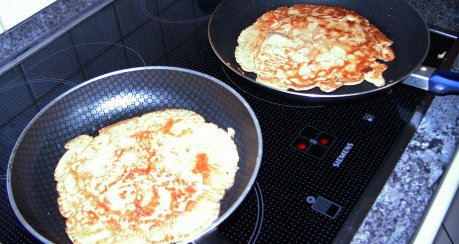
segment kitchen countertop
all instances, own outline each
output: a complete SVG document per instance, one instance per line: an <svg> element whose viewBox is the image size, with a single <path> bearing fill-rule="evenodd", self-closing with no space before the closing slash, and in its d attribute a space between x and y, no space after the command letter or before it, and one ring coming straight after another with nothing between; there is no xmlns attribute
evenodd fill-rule
<svg viewBox="0 0 459 244"><path fill-rule="evenodd" d="M416 132L370 211L353 239L352 243L406 243L410 241L418 226L421 221L431 199L446 168L451 159L459 140L459 96L436 96ZM56 32L81 13L87 12L92 6L101 1L93 0L59 0L14 28L0 35L0 67L5 66L19 57L21 53L39 44L48 36ZM408 0L420 13L426 23L459 33L459 6L456 0ZM459 73L459 57L455 62L453 70Z"/></svg>
<svg viewBox="0 0 459 244"><path fill-rule="evenodd" d="M357 243L409 243L416 231L420 223L444 172L446 167L451 160L459 139L459 96L436 96L413 137L377 199L373 205L369 213L360 227L352 242ZM459 6L455 0L436 0L432 1L408 0L419 12L427 23L459 33ZM456 58L452 70L459 73L459 58Z"/></svg>
<svg viewBox="0 0 459 244"><path fill-rule="evenodd" d="M435 98L412 139L371 209L354 238L352 243L409 243L421 221L448 163L450 162L458 142L459 134L459 96L446 96ZM457 73L459 65L457 61L455 67Z"/></svg>
<svg viewBox="0 0 459 244"><path fill-rule="evenodd" d="M81 13L83 13L101 1L99 0L58 0L47 7L37 13L14 27L6 31L0 35L0 66L3 66L17 57L17 56L36 45L40 45L46 37L58 31Z"/></svg>

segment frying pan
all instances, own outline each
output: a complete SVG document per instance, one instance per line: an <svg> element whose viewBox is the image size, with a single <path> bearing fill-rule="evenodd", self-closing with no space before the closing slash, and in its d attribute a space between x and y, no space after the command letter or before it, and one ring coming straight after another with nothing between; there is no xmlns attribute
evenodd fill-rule
<svg viewBox="0 0 459 244"><path fill-rule="evenodd" d="M219 218L207 229L192 239L197 239L210 232L236 209L248 193L255 180L260 166L262 147L261 131L256 116L245 100L232 89L223 83L207 75L185 69L165 67L143 67L113 72L88 81L77 86L55 99L35 116L22 133L15 146L7 169L7 189L9 200L18 218L28 231L42 242L69 243L70 241L65 231L65 220L58 211L56 184L54 180L54 171L58 161L65 151L64 144L72 138L82 134L97 135L97 131L107 125L148 112L169 108L179 108L192 110L200 114L209 122L214 123L223 129L232 128L236 131L234 139L237 146L240 159L234 185L227 192L222 200Z"/></svg>
<svg viewBox="0 0 459 244"><path fill-rule="evenodd" d="M387 90L406 78L419 67L427 55L430 39L426 24L416 10L409 4L402 0L281 0L223 0L213 13L209 22L208 31L209 40L215 53L226 66L255 85L268 92L290 99L312 103L321 103L340 102L357 99ZM387 63L388 67L383 74L387 84L379 88L366 81L358 85L352 86L344 86L330 93L326 93L317 88L306 91L283 90L270 87L256 82L256 74L251 72L244 72L236 61L234 55L237 39L241 31L249 26L264 13L282 6L292 6L300 3L322 5L337 6L352 10L363 16L382 31L386 36L394 42L392 46L396 59ZM442 83L444 92L449 90L444 88L445 83L455 85L457 93L459 89L458 83L446 78L453 76L459 77L446 71L435 73L437 83Z"/></svg>

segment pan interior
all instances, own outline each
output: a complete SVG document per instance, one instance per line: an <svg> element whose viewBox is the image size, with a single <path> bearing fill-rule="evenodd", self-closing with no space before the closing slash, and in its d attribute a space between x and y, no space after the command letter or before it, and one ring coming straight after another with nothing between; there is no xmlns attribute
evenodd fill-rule
<svg viewBox="0 0 459 244"><path fill-rule="evenodd" d="M247 193L259 168L260 133L257 122L250 109L237 95L212 78L194 72L177 69L148 68L131 70L97 78L78 87L56 100L28 125L17 144L9 166L9 197L16 213L28 230L42 241L47 240L58 243L70 242L65 231L65 220L58 211L56 184L53 175L58 161L65 151L64 146L67 141L81 134L96 135L99 129L118 121L140 115L147 112L170 108L188 109L201 114L206 120L226 129L231 127L236 131L235 140L240 158L239 167L233 187L229 189L222 202L220 217L216 224L221 221L240 203Z"/></svg>

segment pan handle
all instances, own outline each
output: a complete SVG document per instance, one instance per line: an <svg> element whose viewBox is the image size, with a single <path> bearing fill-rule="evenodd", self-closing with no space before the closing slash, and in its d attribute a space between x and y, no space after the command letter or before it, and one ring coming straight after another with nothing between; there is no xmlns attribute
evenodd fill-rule
<svg viewBox="0 0 459 244"><path fill-rule="evenodd" d="M434 71L429 80L429 91L433 92L433 93L441 95L448 95L455 94L459 95L459 73L457 73L444 69L438 69Z"/></svg>

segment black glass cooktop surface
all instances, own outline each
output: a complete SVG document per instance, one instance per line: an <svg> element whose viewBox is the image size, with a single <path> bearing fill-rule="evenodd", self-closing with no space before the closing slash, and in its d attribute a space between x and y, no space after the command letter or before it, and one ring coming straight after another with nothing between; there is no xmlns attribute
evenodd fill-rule
<svg viewBox="0 0 459 244"><path fill-rule="evenodd" d="M354 103L319 106L310 106L284 100L271 94L264 94L224 66L213 52L208 39L207 28L211 13L219 1L189 0L167 0L161 1L133 0L122 0L111 2L5 72L0 77L0 199L2 210L0 214L0 243L37 242L21 224L14 214L6 193L6 174L9 157L18 137L29 121L47 104L68 89L87 80L112 71L141 66L171 66L191 69L213 76L231 86L249 102L259 120L263 137L263 156L262 165L255 185L244 202L218 229L222 237L234 243L287 243L349 241L357 229L404 149L413 131L412 118L415 113L423 113L428 107L433 96L423 91L403 85L399 85L385 93ZM444 61L436 56L450 49L455 40L433 31L431 35L431 49L424 64L438 68Z"/></svg>

